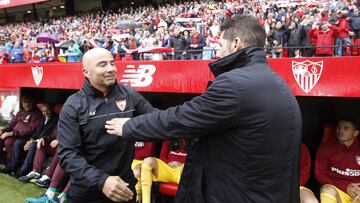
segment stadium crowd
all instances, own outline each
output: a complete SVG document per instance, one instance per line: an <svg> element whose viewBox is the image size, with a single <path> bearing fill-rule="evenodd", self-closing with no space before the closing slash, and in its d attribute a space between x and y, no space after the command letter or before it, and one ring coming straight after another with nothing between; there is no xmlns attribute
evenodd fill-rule
<svg viewBox="0 0 360 203"><path fill-rule="evenodd" d="M281 3L282 1L261 1L241 0L242 1L211 2L186 2L172 5L168 4L156 8L150 6L123 8L105 11L97 10L80 13L75 16L56 17L35 22L21 22L0 26L0 47L1 63L42 62L79 62L83 53L94 47L103 47L111 51L118 60L138 60L140 50L163 47L172 47L175 54L172 58L169 52L160 58L191 59L211 59L215 57L215 52L219 47L218 43L220 22L233 15L241 13L250 14L256 17L264 27L268 36L266 48L269 57L275 58L284 57L338 56L351 54L349 46L343 49L344 45L350 45L358 39L360 27L359 4L356 0L342 0L322 1L317 4L302 0L287 4Z"/></svg>

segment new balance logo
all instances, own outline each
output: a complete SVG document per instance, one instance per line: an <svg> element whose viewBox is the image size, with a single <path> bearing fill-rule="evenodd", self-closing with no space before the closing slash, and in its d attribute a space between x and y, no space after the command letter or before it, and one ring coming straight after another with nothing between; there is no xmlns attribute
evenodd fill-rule
<svg viewBox="0 0 360 203"><path fill-rule="evenodd" d="M90 116L94 116L96 113L96 108L95 110L91 112L90 111L88 115Z"/></svg>
<svg viewBox="0 0 360 203"><path fill-rule="evenodd" d="M150 85L153 81L153 77L151 76L155 73L156 69L157 68L153 65L140 65L137 67L134 65L127 65L121 80L119 81L125 85L129 85L133 87L146 87Z"/></svg>

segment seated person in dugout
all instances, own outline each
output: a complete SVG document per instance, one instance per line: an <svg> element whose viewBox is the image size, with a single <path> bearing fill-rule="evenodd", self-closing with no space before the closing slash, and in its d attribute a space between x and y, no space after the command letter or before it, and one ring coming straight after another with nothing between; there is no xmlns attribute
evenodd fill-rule
<svg viewBox="0 0 360 203"><path fill-rule="evenodd" d="M36 108L34 108L34 104L32 98L28 95L24 95L21 99L21 109L5 128L0 129L0 160L4 160L4 154L3 150L5 146L6 152L7 164L6 168L1 169L0 172L7 173L11 173L15 171L18 164L20 160L20 154L23 150L22 149L31 136L35 131L40 119L41 115L40 111ZM22 151L16 150L12 149L19 149Z"/></svg>
<svg viewBox="0 0 360 203"><path fill-rule="evenodd" d="M19 180L26 182L33 178L38 178L42 175L40 174L42 167L42 165L48 155L54 155L57 146L56 135L56 128L58 121L58 117L53 110L53 106L49 104L45 103L40 108L43 116L40 120L37 128L35 133L31 136L30 140L26 142L25 147L24 145L23 150L28 152L26 156L25 160L20 169L19 175L22 175ZM26 176L23 175L27 174Z"/></svg>
<svg viewBox="0 0 360 203"><path fill-rule="evenodd" d="M138 183L136 185L136 190L137 194L138 202L147 203L151 203L151 192L152 182L173 182L178 184L180 180L184 164L186 157L186 143L184 139L176 139L178 140L164 141L161 150L160 159L152 157L145 158L141 166L141 171L134 172L135 177L138 179Z"/></svg>
<svg viewBox="0 0 360 203"><path fill-rule="evenodd" d="M139 177L140 177L141 165L143 161L145 158L155 156L154 154L155 152L155 143L153 142L135 142L135 148L134 159L132 163L131 167L134 173L135 177L137 176L136 174L137 172Z"/></svg>
<svg viewBox="0 0 360 203"><path fill-rule="evenodd" d="M336 133L337 142L334 142L321 144L317 151L315 166L315 178L322 186L320 190L320 199L321 203L360 203L360 147L358 139L359 129L356 120L350 117L339 119L337 124Z"/></svg>
<svg viewBox="0 0 360 203"><path fill-rule="evenodd" d="M36 150L32 149L31 150L35 151L34 155L32 155L32 159L30 160L29 156L30 152L28 154L21 169L22 173L28 175L24 175L19 178L19 180L24 182L28 182L32 179L40 179L42 176L41 172L42 172L44 161L45 163L46 159L52 156L58 163L57 153L56 155L58 145L58 141L56 138L57 133L57 129L56 125L55 125L50 134L46 135L41 138L37 139L37 141L33 141L32 146ZM32 170L28 173L24 173L22 172L29 171L28 168L31 168L32 166Z"/></svg>
<svg viewBox="0 0 360 203"><path fill-rule="evenodd" d="M307 184L310 176L311 162L311 160L309 151L307 147L304 143L302 143L301 148L300 160L299 171L299 175L300 195L300 202L303 203L318 203L317 199L311 190L303 186Z"/></svg>

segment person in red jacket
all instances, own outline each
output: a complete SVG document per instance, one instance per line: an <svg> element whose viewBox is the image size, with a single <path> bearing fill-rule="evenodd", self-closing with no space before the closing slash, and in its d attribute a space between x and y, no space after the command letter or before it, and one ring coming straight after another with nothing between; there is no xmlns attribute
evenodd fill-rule
<svg viewBox="0 0 360 203"><path fill-rule="evenodd" d="M315 52L316 56L333 56L334 52L333 48L334 46L334 42L339 31L339 30L336 26L332 25L331 25L327 22L321 22L317 24L319 25L315 25L312 27L314 28L309 31L309 35L312 39L312 41L316 43L316 50Z"/></svg>
<svg viewBox="0 0 360 203"><path fill-rule="evenodd" d="M170 182L179 183L185 161L187 153L186 152L186 143L184 139L180 139L178 140L164 141L161 150L160 159L152 157L145 158L141 166L141 177L134 176L139 179L137 186L136 185L139 203L142 199L142 203L150 203L151 197L151 192L152 182Z"/></svg>
<svg viewBox="0 0 360 203"><path fill-rule="evenodd" d="M343 54L343 46L347 47L346 48L346 55L349 55L349 47L352 43L350 39L350 36L349 31L350 33L349 18L347 12L348 11L342 11L338 14L339 18L339 21L337 25L338 29L339 29L337 41L336 39L336 45L338 46L336 49L336 53L338 56L342 56Z"/></svg>
<svg viewBox="0 0 360 203"><path fill-rule="evenodd" d="M26 95L21 98L21 109L5 128L0 129L0 150L5 147L7 156L6 155L7 160L7 164L6 168L0 170L1 172L6 173L11 173L15 171L15 168L12 166L16 166L19 160L12 159L13 155L12 156L14 145L24 145L28 141L30 137L35 131L40 119L41 115L40 111L34 107L33 101L31 97ZM1 150L0 155L3 156L3 151ZM1 157L0 157L0 160L5 160Z"/></svg>
<svg viewBox="0 0 360 203"><path fill-rule="evenodd" d="M304 143L302 143L301 148L300 160L299 171L299 175L300 195L300 202L303 203L318 203L318 201L312 191L304 186L308 181L310 176L311 160L309 151L307 147Z"/></svg>
<svg viewBox="0 0 360 203"><path fill-rule="evenodd" d="M315 166L315 178L322 186L320 190L320 199L322 203L347 203L360 202L360 145L357 136L360 134L355 119L348 117L350 118L343 118L338 121L336 132L337 142L325 143L321 144L317 151Z"/></svg>

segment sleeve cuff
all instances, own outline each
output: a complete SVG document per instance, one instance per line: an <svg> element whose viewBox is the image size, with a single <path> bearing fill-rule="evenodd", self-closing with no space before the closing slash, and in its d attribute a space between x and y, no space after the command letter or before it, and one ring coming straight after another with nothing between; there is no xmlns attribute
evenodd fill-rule
<svg viewBox="0 0 360 203"><path fill-rule="evenodd" d="M104 186L106 179L110 176L108 174L104 174L99 178L98 187L99 191L101 191L101 193Z"/></svg>

